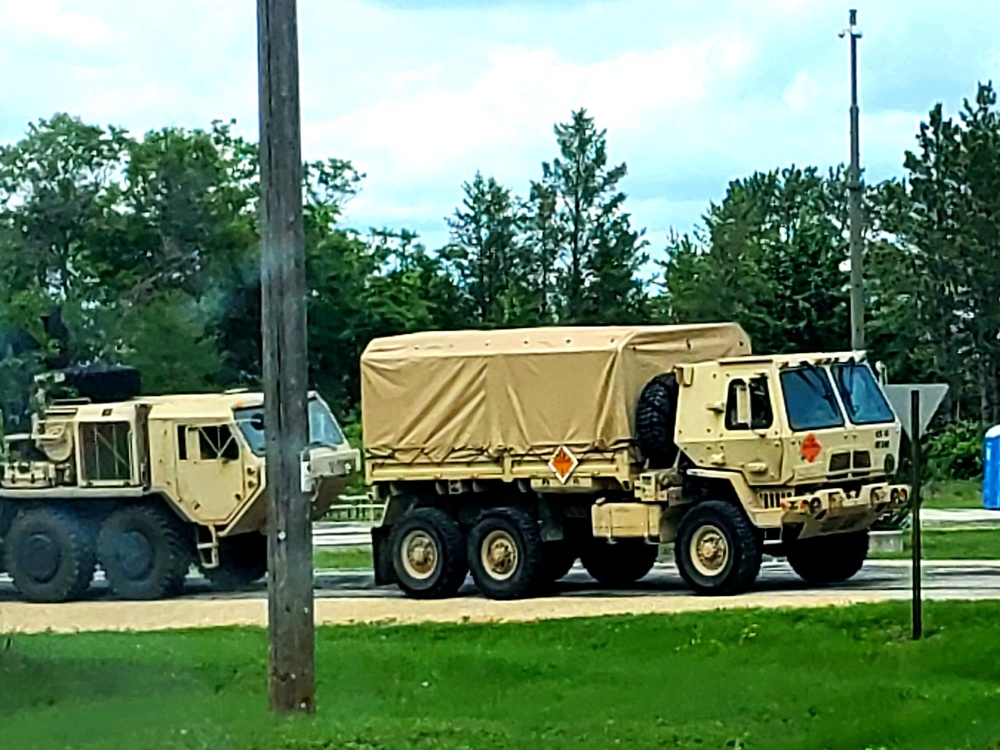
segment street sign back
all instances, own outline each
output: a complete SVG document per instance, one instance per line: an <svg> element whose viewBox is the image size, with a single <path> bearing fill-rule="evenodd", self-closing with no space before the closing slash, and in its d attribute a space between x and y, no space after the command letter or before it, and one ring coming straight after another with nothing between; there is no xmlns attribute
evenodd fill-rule
<svg viewBox="0 0 1000 750"><path fill-rule="evenodd" d="M920 392L920 406L918 434L921 438L925 434L931 420L943 401L948 391L948 384L888 384L883 386L884 391L904 430L908 435L912 435L910 395L915 390Z"/></svg>

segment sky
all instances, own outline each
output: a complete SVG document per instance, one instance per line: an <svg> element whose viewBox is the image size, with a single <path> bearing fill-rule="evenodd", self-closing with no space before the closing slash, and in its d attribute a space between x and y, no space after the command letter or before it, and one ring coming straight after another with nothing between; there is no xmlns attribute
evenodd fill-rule
<svg viewBox="0 0 1000 750"><path fill-rule="evenodd" d="M306 158L348 158L366 175L361 193L347 205L346 223L359 230L382 226L416 230L431 249L447 241L446 219L462 201L462 184L481 170L523 196L556 150L553 126L584 106L607 133L610 160L629 165L623 185L636 226L645 227L653 250L664 247L669 231L690 231L734 178L791 164L829 166L848 161L848 41L839 38L851 6L858 9L862 165L869 181L901 174L904 149L911 148L920 122L938 101L953 114L980 82L1000 77L1000 4L987 0L860 0L850 3L821 0L590 0L299 0L303 148ZM92 123L120 125L137 134L165 126L207 127L213 119L237 119L236 132L257 139L256 3L252 0L0 0L0 143L17 141L29 123L65 111Z"/></svg>

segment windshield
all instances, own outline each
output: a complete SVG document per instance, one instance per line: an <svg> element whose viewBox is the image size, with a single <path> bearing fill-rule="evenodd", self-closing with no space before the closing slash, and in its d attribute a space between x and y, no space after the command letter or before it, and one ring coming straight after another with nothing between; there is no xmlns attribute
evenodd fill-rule
<svg viewBox="0 0 1000 750"><path fill-rule="evenodd" d="M789 424L792 430L799 431L839 427L844 426L844 419L837 402L826 371L811 365L782 371L780 378Z"/></svg>
<svg viewBox="0 0 1000 750"><path fill-rule="evenodd" d="M310 398L308 406L309 432L309 446L337 446L344 442L343 436L328 406L320 399L314 396ZM265 436L263 427L264 411L262 406L234 410L235 419L254 454L260 456L265 454Z"/></svg>
<svg viewBox="0 0 1000 750"><path fill-rule="evenodd" d="M869 368L861 364L844 364L832 366L833 376L849 418L853 424L864 425L889 422L896 420L892 410Z"/></svg>

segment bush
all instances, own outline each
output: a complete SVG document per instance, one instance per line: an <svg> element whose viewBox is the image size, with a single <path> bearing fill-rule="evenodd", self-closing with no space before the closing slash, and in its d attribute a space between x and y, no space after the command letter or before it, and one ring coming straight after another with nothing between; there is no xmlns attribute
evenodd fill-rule
<svg viewBox="0 0 1000 750"><path fill-rule="evenodd" d="M925 464L930 477L937 480L960 479L977 479L982 476L983 466L984 432L980 423L972 421L959 421L951 424L927 440L925 450Z"/></svg>

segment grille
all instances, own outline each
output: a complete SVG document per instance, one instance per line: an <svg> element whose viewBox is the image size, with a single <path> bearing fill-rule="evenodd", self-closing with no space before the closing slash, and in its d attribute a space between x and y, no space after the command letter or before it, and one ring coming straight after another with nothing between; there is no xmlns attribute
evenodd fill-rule
<svg viewBox="0 0 1000 750"><path fill-rule="evenodd" d="M855 469L871 469L871 456L869 452L865 451L855 451L853 457L853 464Z"/></svg>
<svg viewBox="0 0 1000 750"><path fill-rule="evenodd" d="M780 507L781 500L791 497L795 494L791 491L766 490L758 492L758 496L761 503L765 509L772 509Z"/></svg>

